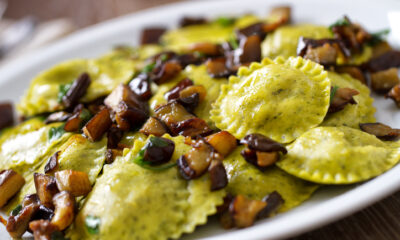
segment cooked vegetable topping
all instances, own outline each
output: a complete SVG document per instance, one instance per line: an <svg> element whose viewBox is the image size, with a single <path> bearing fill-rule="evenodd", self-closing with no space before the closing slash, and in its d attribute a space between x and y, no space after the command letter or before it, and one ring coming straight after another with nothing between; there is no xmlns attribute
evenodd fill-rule
<svg viewBox="0 0 400 240"><path fill-rule="evenodd" d="M148 75L144 73L140 74L129 83L129 86L132 91L137 95L138 95L141 100L149 100L147 99L151 98L152 94Z"/></svg>
<svg viewBox="0 0 400 240"><path fill-rule="evenodd" d="M185 78L179 82L172 88L167 92L164 95L165 99L168 101L175 99L178 99L180 95L180 92L184 89L188 87L193 85L194 84L193 81L187 78Z"/></svg>
<svg viewBox="0 0 400 240"><path fill-rule="evenodd" d="M161 136L166 133L167 133L168 130L164 123L154 117L150 117L139 131L147 135L152 135L160 137Z"/></svg>
<svg viewBox="0 0 400 240"><path fill-rule="evenodd" d="M389 68L391 69L384 70L370 74L371 86L374 91L380 93L386 93L395 86L400 83L400 81L398 73L399 70L396 68Z"/></svg>
<svg viewBox="0 0 400 240"><path fill-rule="evenodd" d="M17 216L20 212L22 209L22 205L20 204L18 205L12 210L10 214L12 215L10 216Z"/></svg>
<svg viewBox="0 0 400 240"><path fill-rule="evenodd" d="M159 43L159 40L160 38L166 30L166 28L156 27L152 27L154 28L147 28L142 31L141 39L140 43L142 44L140 45L149 44L155 44Z"/></svg>
<svg viewBox="0 0 400 240"><path fill-rule="evenodd" d="M353 97L354 96L358 95L359 93L357 90L349 88L337 88L336 91L332 91L333 93L333 97L330 103L329 107L328 112L331 113L337 112L343 110L346 105L349 104L357 104Z"/></svg>
<svg viewBox="0 0 400 240"><path fill-rule="evenodd" d="M49 208L53 208L53 196L59 192L55 178L51 176L38 173L34 173L34 180L36 192L40 200L41 204Z"/></svg>
<svg viewBox="0 0 400 240"><path fill-rule="evenodd" d="M390 98L396 103L397 107L400 107L400 84L399 84L395 86L385 95L385 98Z"/></svg>
<svg viewBox="0 0 400 240"><path fill-rule="evenodd" d="M98 234L100 230L101 219L100 218L95 216L89 216L91 215L87 216L86 215L85 222L86 228L89 233L92 234Z"/></svg>
<svg viewBox="0 0 400 240"><path fill-rule="evenodd" d="M276 191L273 192L263 198L262 201L266 202L267 204L267 206L258 213L258 218L263 218L270 217L272 213L273 214L277 212L277 211L281 206L284 202L284 201L281 195Z"/></svg>
<svg viewBox="0 0 400 240"><path fill-rule="evenodd" d="M112 125L112 121L110 117L110 113L108 109L106 108L105 108L98 113L85 125L83 129L83 133L87 136L90 141L94 142L100 140L104 133L106 133L111 126Z"/></svg>
<svg viewBox="0 0 400 240"><path fill-rule="evenodd" d="M124 132L120 129L114 125L110 127L107 133L107 148L109 149L118 148L118 144L121 140L123 136Z"/></svg>
<svg viewBox="0 0 400 240"><path fill-rule="evenodd" d="M14 118L13 107L11 103L0 103L0 130L4 128L12 126L14 123Z"/></svg>
<svg viewBox="0 0 400 240"><path fill-rule="evenodd" d="M12 170L4 170L0 171L0 207L3 207L11 197L13 197L22 187L25 183L24 179L21 175L16 172Z"/></svg>
<svg viewBox="0 0 400 240"><path fill-rule="evenodd" d="M68 119L65 124L64 129L67 132L75 132L80 131L85 124L89 121L92 116L90 112L81 104L80 104L75 107L75 108L72 116L68 118Z"/></svg>
<svg viewBox="0 0 400 240"><path fill-rule="evenodd" d="M9 216L6 227L6 229L12 238L20 238L27 230L31 219L39 207L39 206L40 205L32 203L34 204L30 204L22 209L16 216Z"/></svg>
<svg viewBox="0 0 400 240"><path fill-rule="evenodd" d="M41 240L54 240L53 237L53 233L57 232L58 230L59 229L48 220L36 220L30 222L29 227L32 231L34 236L34 239Z"/></svg>
<svg viewBox="0 0 400 240"><path fill-rule="evenodd" d="M211 185L211 191L215 191L221 189L222 189L228 185L228 180L225 168L221 160L217 159L213 159L211 162L210 166L208 171L210 175Z"/></svg>
<svg viewBox="0 0 400 240"><path fill-rule="evenodd" d="M91 184L89 180L88 176L85 172L69 170L63 170L61 171L56 171L55 175L57 186L60 191L67 191L75 197L84 196L88 194L91 190Z"/></svg>
<svg viewBox="0 0 400 240"><path fill-rule="evenodd" d="M384 70L396 67L396 68L400 67L400 51L392 50L388 51L377 57L372 59L364 65L365 66L363 67L372 72L375 72Z"/></svg>
<svg viewBox="0 0 400 240"><path fill-rule="evenodd" d="M75 107L75 106L79 101L81 97L83 97L87 90L91 82L90 76L86 73L83 73L76 79L68 89L64 86L63 90L67 92L62 96L62 102L64 106L68 109Z"/></svg>
<svg viewBox="0 0 400 240"><path fill-rule="evenodd" d="M70 118L72 114L64 111L60 111L51 114L47 117L45 123L47 124L55 122L63 122Z"/></svg>
<svg viewBox="0 0 400 240"><path fill-rule="evenodd" d="M235 137L228 132L226 131L222 131L215 133L206 137L205 141L213 147L218 153L224 157L228 156L236 147L237 145L237 141Z"/></svg>
<svg viewBox="0 0 400 240"><path fill-rule="evenodd" d="M70 193L66 191L62 191L54 196L52 200L53 203L55 207L54 215L52 219L51 218L51 223L55 225L57 229L61 231L65 229L73 222L75 215L75 203L76 205L75 199Z"/></svg>
<svg viewBox="0 0 400 240"><path fill-rule="evenodd" d="M134 160L135 163L145 168L152 170L164 170L176 165L175 163L164 165L165 166L153 167L169 162L175 150L175 146L174 142L166 138L157 137L151 136L147 144L143 147Z"/></svg>
<svg viewBox="0 0 400 240"><path fill-rule="evenodd" d="M368 43L371 45L375 45L380 43L381 42L385 40L383 38L390 33L390 29L385 29L374 33L371 33L371 38Z"/></svg>
<svg viewBox="0 0 400 240"><path fill-rule="evenodd" d="M381 123L364 123L360 124L360 129L377 137L383 140L389 141L393 141L398 140L398 139L400 135L400 130L391 128L391 127Z"/></svg>
<svg viewBox="0 0 400 240"><path fill-rule="evenodd" d="M45 166L44 171L45 174L51 174L58 170L59 167L58 158L60 151L57 151L49 158Z"/></svg>
<svg viewBox="0 0 400 240"><path fill-rule="evenodd" d="M195 52L202 54L206 56L216 56L221 55L223 54L221 46L216 44L205 42L203 43L197 43L190 45L188 49L190 52L197 53Z"/></svg>
<svg viewBox="0 0 400 240"><path fill-rule="evenodd" d="M354 66L335 66L334 68L336 72L341 73L346 73L350 75L352 77L358 80L364 84L366 85L367 84L366 79L363 72L362 71L360 67Z"/></svg>

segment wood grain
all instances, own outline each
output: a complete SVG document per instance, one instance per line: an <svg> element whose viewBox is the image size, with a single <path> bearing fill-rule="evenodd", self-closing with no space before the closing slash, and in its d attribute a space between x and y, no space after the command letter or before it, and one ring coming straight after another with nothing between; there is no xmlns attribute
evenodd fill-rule
<svg viewBox="0 0 400 240"><path fill-rule="evenodd" d="M17 18L28 15L33 15L42 21L55 18L69 18L80 28L88 26L111 18L147 8L178 1L179 0L75 0L9 0L8 8L5 14L6 17L13 18ZM291 240L359 240L394 239L400 239L400 192L397 193L349 217L329 225L294 238Z"/></svg>

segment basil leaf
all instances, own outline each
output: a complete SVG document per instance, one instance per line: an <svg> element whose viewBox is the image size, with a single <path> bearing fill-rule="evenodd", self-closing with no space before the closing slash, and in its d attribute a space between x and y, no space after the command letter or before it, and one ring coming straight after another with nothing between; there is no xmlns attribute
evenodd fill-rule
<svg viewBox="0 0 400 240"><path fill-rule="evenodd" d="M229 40L229 42L233 49L237 49L239 48L239 44L237 40L233 35Z"/></svg>
<svg viewBox="0 0 400 240"><path fill-rule="evenodd" d="M377 44L383 41L383 38L390 33L390 29L383 29L383 30L373 33L371 33L371 38L368 42L368 44L372 46Z"/></svg>
<svg viewBox="0 0 400 240"><path fill-rule="evenodd" d="M61 103L63 98L69 90L71 88L72 84L73 83L68 83L70 84L61 84L59 87L58 98L58 102Z"/></svg>
<svg viewBox="0 0 400 240"><path fill-rule="evenodd" d="M66 238L62 232L58 231L54 232L51 234L51 240L69 240L69 238Z"/></svg>
<svg viewBox="0 0 400 240"><path fill-rule="evenodd" d="M149 73L154 69L155 65L155 63L152 63L147 65L143 68L142 72L145 73Z"/></svg>
<svg viewBox="0 0 400 240"><path fill-rule="evenodd" d="M161 61L164 62L167 60L168 60L168 55L166 54L162 54L160 57Z"/></svg>
<svg viewBox="0 0 400 240"><path fill-rule="evenodd" d="M53 127L49 129L48 136L48 141L51 142L55 140L60 138L65 132L64 128L65 124L65 123L63 124L58 127Z"/></svg>
<svg viewBox="0 0 400 240"><path fill-rule="evenodd" d="M330 98L330 102L332 102L337 90L338 90L339 87L337 86L333 86L332 88L331 86Z"/></svg>
<svg viewBox="0 0 400 240"><path fill-rule="evenodd" d="M11 215L14 216L18 215L19 213L22 209L22 205L21 204L17 205L11 212Z"/></svg>
<svg viewBox="0 0 400 240"><path fill-rule="evenodd" d="M98 234L99 232L100 225L101 221L99 217L87 215L85 219L85 223L87 231L91 234Z"/></svg>
<svg viewBox="0 0 400 240"><path fill-rule="evenodd" d="M332 31L333 28L339 26L346 26L350 25L350 23L346 17L344 17L338 20L334 23L329 26L329 29Z"/></svg>
<svg viewBox="0 0 400 240"><path fill-rule="evenodd" d="M220 17L215 20L216 23L222 25L220 26L226 27L230 26L234 24L235 20L234 18L224 17Z"/></svg>

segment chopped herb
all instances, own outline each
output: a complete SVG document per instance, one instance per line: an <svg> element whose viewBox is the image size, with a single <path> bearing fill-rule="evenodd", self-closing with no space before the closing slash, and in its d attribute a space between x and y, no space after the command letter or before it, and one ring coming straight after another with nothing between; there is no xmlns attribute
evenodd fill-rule
<svg viewBox="0 0 400 240"><path fill-rule="evenodd" d="M329 26L330 31L331 30L335 27L340 26L346 26L350 25L350 23L348 19L349 18L344 17L338 20L334 23Z"/></svg>
<svg viewBox="0 0 400 240"><path fill-rule="evenodd" d="M69 238L66 238L62 232L58 231L54 232L51 234L51 240L69 240Z"/></svg>
<svg viewBox="0 0 400 240"><path fill-rule="evenodd" d="M59 87L58 98L58 102L61 103L63 98L71 87L72 85L72 83L68 83L70 84L61 84Z"/></svg>
<svg viewBox="0 0 400 240"><path fill-rule="evenodd" d="M386 29L373 33L371 33L371 38L368 43L368 44L372 46L377 44L383 41L383 38L390 33L390 29Z"/></svg>
<svg viewBox="0 0 400 240"><path fill-rule="evenodd" d="M155 63L152 63L147 65L143 68L142 72L145 73L149 73L154 69L155 65Z"/></svg>
<svg viewBox="0 0 400 240"><path fill-rule="evenodd" d="M235 36L232 36L229 40L229 42L232 48L234 49L238 49L239 47L238 41L237 40Z"/></svg>
<svg viewBox="0 0 400 240"><path fill-rule="evenodd" d="M54 127L50 128L48 135L48 141L52 142L53 141L60 138L65 132L64 128L65 124L65 123L63 124L58 127Z"/></svg>
<svg viewBox="0 0 400 240"><path fill-rule="evenodd" d="M161 61L164 62L168 60L168 55L166 54L162 54L160 57Z"/></svg>
<svg viewBox="0 0 400 240"><path fill-rule="evenodd" d="M333 86L332 88L331 86L330 98L330 102L332 102L337 90L338 90L339 87L337 86Z"/></svg>
<svg viewBox="0 0 400 240"><path fill-rule="evenodd" d="M21 204L17 205L11 212L11 215L14 216L18 215L19 213L22 209L22 205Z"/></svg>
<svg viewBox="0 0 400 240"><path fill-rule="evenodd" d="M79 116L80 119L82 120L80 128L82 128L92 117L92 115L88 109L84 108L83 108Z"/></svg>
<svg viewBox="0 0 400 240"><path fill-rule="evenodd" d="M100 225L101 221L99 217L87 215L85 219L85 223L87 231L91 234L98 234L99 232Z"/></svg>
<svg viewBox="0 0 400 240"><path fill-rule="evenodd" d="M230 25L234 24L235 20L235 18L224 17L220 17L215 20L216 23L221 25L221 26L225 27L232 26Z"/></svg>

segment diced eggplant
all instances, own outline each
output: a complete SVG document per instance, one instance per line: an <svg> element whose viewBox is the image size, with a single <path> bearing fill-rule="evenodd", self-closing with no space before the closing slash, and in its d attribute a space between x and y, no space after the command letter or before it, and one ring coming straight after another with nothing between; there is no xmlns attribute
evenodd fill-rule
<svg viewBox="0 0 400 240"><path fill-rule="evenodd" d="M170 128L171 132L177 135L187 136L191 137L202 136L206 135L212 132L212 130L208 125L203 119L197 118L196 117L190 119L179 122L177 123L179 124L174 125Z"/></svg>
<svg viewBox="0 0 400 240"><path fill-rule="evenodd" d="M79 102L80 98L84 96L91 82L90 76L86 73L83 73L74 81L69 89L65 95L63 96L62 101L64 105L67 109L71 109L76 106Z"/></svg>
<svg viewBox="0 0 400 240"><path fill-rule="evenodd" d="M24 196L22 203L22 207L25 207L31 204L38 204L38 205L40 204L40 200L37 194L28 194Z"/></svg>
<svg viewBox="0 0 400 240"><path fill-rule="evenodd" d="M356 79L357 79L364 84L367 84L364 74L360 68L356 66L335 66L334 69L336 72L341 73L346 73L350 75L352 77Z"/></svg>
<svg viewBox="0 0 400 240"><path fill-rule="evenodd" d="M181 72L182 68L178 61L168 61L164 63L160 66L161 67L155 69L155 72L153 76L151 76L151 80L157 84L159 85L169 81L175 77Z"/></svg>
<svg viewBox="0 0 400 240"><path fill-rule="evenodd" d="M140 132L145 134L148 135L152 135L160 137L169 131L167 129L163 122L154 117L150 117L143 126L140 130Z"/></svg>
<svg viewBox="0 0 400 240"><path fill-rule="evenodd" d="M53 209L53 196L59 192L57 185L56 180L54 177L47 175L38 173L34 173L34 180L36 191L41 203L42 204L47 207Z"/></svg>
<svg viewBox="0 0 400 240"><path fill-rule="evenodd" d="M265 167L272 166L276 162L278 161L280 156L278 152L264 152L256 151L257 163L257 165L263 168Z"/></svg>
<svg viewBox="0 0 400 240"><path fill-rule="evenodd" d="M132 80L129 84L130 89L142 100L145 101L151 98L152 94L151 87L148 77L148 75L144 73L143 73L141 74L140 74Z"/></svg>
<svg viewBox="0 0 400 240"><path fill-rule="evenodd" d="M104 133L108 131L112 124L112 121L110 117L110 113L108 109L106 108L105 108L98 113L85 125L83 129L83 133L87 136L90 141L94 142L100 140Z"/></svg>
<svg viewBox="0 0 400 240"><path fill-rule="evenodd" d="M374 135L379 138L383 140L390 141L394 141L399 139L400 133L400 129L394 129L389 126L386 125L378 122L379 123L365 123L359 124L361 130L370 134Z"/></svg>
<svg viewBox="0 0 400 240"><path fill-rule="evenodd" d="M6 227L6 229L12 238L19 238L28 230L29 224L32 218L39 207L39 205L34 203L32 203L25 207L15 216L11 215L8 219Z"/></svg>
<svg viewBox="0 0 400 240"><path fill-rule="evenodd" d="M73 222L75 215L75 210L76 204L75 199L73 195L66 191L62 191L54 196L53 199L53 203L55 207L54 215L52 219L51 218L51 223L54 225L61 231L67 228Z"/></svg>
<svg viewBox="0 0 400 240"><path fill-rule="evenodd" d="M376 72L392 68L399 68L400 66L400 51L392 50L386 52L378 57L371 59L370 61L363 65L363 67L372 72Z"/></svg>
<svg viewBox="0 0 400 240"><path fill-rule="evenodd" d="M211 77L216 78L221 78L229 76L231 73L231 71L227 68L226 63L227 59L223 57L219 57L219 58L210 59L205 62L205 65L208 73Z"/></svg>
<svg viewBox="0 0 400 240"><path fill-rule="evenodd" d="M181 156L178 160L178 167L182 177L187 180L194 179L199 177L203 175L207 170L211 162L214 158L213 150L208 144L201 140L197 144L196 146L192 148L189 152Z"/></svg>
<svg viewBox="0 0 400 240"><path fill-rule="evenodd" d="M179 98L175 100L186 109L189 113L193 113L197 106L199 105L200 101L200 97L199 93L194 93L191 95L183 98Z"/></svg>
<svg viewBox="0 0 400 240"><path fill-rule="evenodd" d="M58 170L59 166L58 162L58 158L60 151L57 151L49 158L45 166L44 171L45 174L52 174Z"/></svg>
<svg viewBox="0 0 400 240"><path fill-rule="evenodd" d="M291 20L291 7L289 6L277 6L273 8L272 8L269 14L269 18L273 19L282 24L285 24L290 22Z"/></svg>
<svg viewBox="0 0 400 240"><path fill-rule="evenodd" d="M250 134L244 137L240 142L241 144L245 144L249 147L248 148L256 151L267 152L281 152L284 154L288 153L287 152L286 148L281 144L261 134Z"/></svg>
<svg viewBox="0 0 400 240"><path fill-rule="evenodd" d="M240 29L236 31L236 35L240 38L238 39L244 39L254 35L258 36L262 39L266 36L266 32L264 31L264 27L265 23L261 22L257 22L246 27Z"/></svg>
<svg viewBox="0 0 400 240"><path fill-rule="evenodd" d="M163 27L150 27L148 28L144 28L146 29L142 30L141 39L141 45L150 44L158 44L159 42L160 37L162 36L167 29Z"/></svg>
<svg viewBox="0 0 400 240"><path fill-rule="evenodd" d="M399 72L397 68L389 68L391 69L384 70L370 74L371 84L372 89L376 92L381 93L386 93L395 86L400 83L399 74Z"/></svg>
<svg viewBox="0 0 400 240"><path fill-rule="evenodd" d="M267 206L267 203L263 201L254 200L248 199L242 195L239 195L235 197L235 198L232 202L229 209L230 212L234 222L234 225L239 228L243 228L248 227L252 225L256 219L258 214Z"/></svg>
<svg viewBox="0 0 400 240"><path fill-rule="evenodd" d="M11 170L4 170L0 172L0 207L3 207L7 202L10 199L20 190L25 183L24 179L21 175L14 171L10 169Z"/></svg>
<svg viewBox="0 0 400 240"><path fill-rule="evenodd" d="M202 85L192 85L194 86L189 86L185 88L180 91L179 96L181 98L186 98L191 96L196 93L200 94L199 95L199 102L204 101L204 100L206 96L207 92L204 86Z"/></svg>
<svg viewBox="0 0 400 240"><path fill-rule="evenodd" d="M261 61L261 41L260 37L256 35L252 35L240 41L240 49L241 51L239 55L240 63L243 64L247 64L253 62L257 62Z"/></svg>
<svg viewBox="0 0 400 240"><path fill-rule="evenodd" d="M80 131L83 126L89 119L91 115L89 111L82 105L84 104L80 104L75 107L74 112L71 117L69 117L65 124L64 129L67 132L75 132Z"/></svg>
<svg viewBox="0 0 400 240"><path fill-rule="evenodd" d="M193 85L193 81L187 78L185 78L178 83L172 88L167 92L164 94L164 98L168 101L179 98L180 92L184 89L188 87Z"/></svg>
<svg viewBox="0 0 400 240"><path fill-rule="evenodd" d="M50 114L46 119L45 122L47 124L55 122L63 122L70 118L72 115L73 114L64 111L61 111Z"/></svg>
<svg viewBox="0 0 400 240"><path fill-rule="evenodd" d="M218 56L223 54L223 52L221 46L217 44L208 42L204 42L200 43L195 43L189 46L188 49L191 52L197 52L203 54L207 56Z"/></svg>
<svg viewBox="0 0 400 240"><path fill-rule="evenodd" d="M337 52L337 48L336 48L331 45L327 43L319 47L311 48L313 47L309 46L308 47L305 54L304 54L303 58L316 62L322 65L327 66L335 65L338 54Z"/></svg>
<svg viewBox="0 0 400 240"><path fill-rule="evenodd" d="M122 156L122 150L118 149L107 149L106 154L106 164L110 164L114 161L117 156Z"/></svg>
<svg viewBox="0 0 400 240"><path fill-rule="evenodd" d="M400 84L399 84L395 86L385 95L385 98L390 98L394 101L398 108L399 107L400 109Z"/></svg>
<svg viewBox="0 0 400 240"><path fill-rule="evenodd" d="M0 130L4 128L12 126L14 124L14 120L13 105L10 103L2 102L4 103L0 103Z"/></svg>
<svg viewBox="0 0 400 240"><path fill-rule="evenodd" d="M215 133L206 137L205 140L220 154L224 157L229 155L236 147L237 145L237 141L235 137L233 135L226 131L221 131L216 133Z"/></svg>
<svg viewBox="0 0 400 240"><path fill-rule="evenodd" d="M55 173L55 175L57 186L60 191L67 191L75 197L84 196L88 194L91 190L92 189L90 181L88 176L87 173L79 171L69 170L63 170Z"/></svg>
<svg viewBox="0 0 400 240"><path fill-rule="evenodd" d="M374 45L372 49L373 51L372 55L372 59L381 56L383 54L392 50L392 48L387 41L380 41L380 42Z"/></svg>
<svg viewBox="0 0 400 240"><path fill-rule="evenodd" d="M273 192L263 198L262 201L266 202L267 204L265 208L264 208L259 212L257 217L260 219L264 218L269 217L273 214L283 205L284 201L284 200L280 194L276 191Z"/></svg>
<svg viewBox="0 0 400 240"><path fill-rule="evenodd" d="M170 130L174 130L173 127L177 125L180 122L190 119L194 118L195 116L189 113L183 106L178 103L174 101L173 101L161 106L155 110L156 117L165 123L170 129Z"/></svg>
<svg viewBox="0 0 400 240"><path fill-rule="evenodd" d="M119 128L114 125L115 126L111 126L107 133L107 148L110 149L118 148L118 144L121 140L123 136L123 131Z"/></svg>
<svg viewBox="0 0 400 240"><path fill-rule="evenodd" d="M53 239L52 236L53 233L58 231L58 228L48 220L36 220L29 223L29 228L32 230L33 234L35 240L51 240Z"/></svg>
<svg viewBox="0 0 400 240"><path fill-rule="evenodd" d="M31 221L34 220L51 220L54 215L54 211L52 209L48 208L43 205L39 205L39 207L33 216L32 215Z"/></svg>
<svg viewBox="0 0 400 240"><path fill-rule="evenodd" d="M145 149L143 157L143 161L150 164L151 165L158 165L163 164L169 162L173 154L175 149L175 145L173 141L169 139L160 137L156 137L152 136L147 143L144 148Z"/></svg>
<svg viewBox="0 0 400 240"><path fill-rule="evenodd" d="M209 169L208 171L210 175L211 187L211 191L214 191L219 190L227 186L228 182L227 174L224 166L221 160L217 159L213 159L210 164Z"/></svg>
<svg viewBox="0 0 400 240"><path fill-rule="evenodd" d="M337 88L334 94L333 98L330 103L330 106L328 110L328 113L332 113L337 112L343 110L346 105L349 104L357 104L353 97L359 94L357 90L349 88Z"/></svg>

